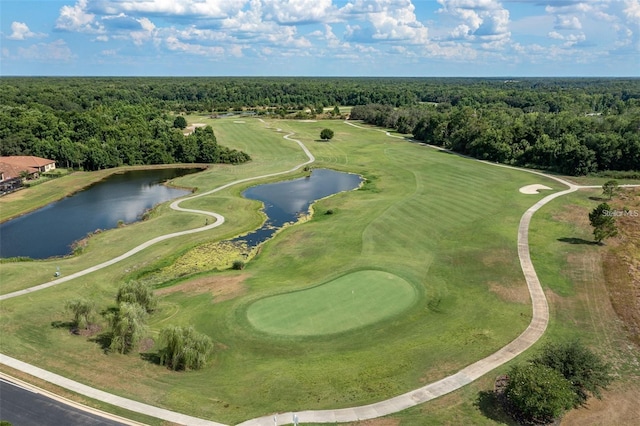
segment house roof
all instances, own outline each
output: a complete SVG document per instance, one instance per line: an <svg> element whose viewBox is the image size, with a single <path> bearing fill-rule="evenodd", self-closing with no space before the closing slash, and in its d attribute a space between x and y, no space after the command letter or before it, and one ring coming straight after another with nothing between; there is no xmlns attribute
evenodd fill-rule
<svg viewBox="0 0 640 426"><path fill-rule="evenodd" d="M35 173L39 170L32 167L21 167L8 163L4 162L0 160L0 171L3 176L3 180L7 180L12 179L19 177L21 172L27 170L30 174ZM0 157L1 158L5 157Z"/></svg>
<svg viewBox="0 0 640 426"><path fill-rule="evenodd" d="M0 170L3 174L4 180L20 177L21 172L26 171L30 174L36 173L40 170L39 168L56 162L55 161L35 156L5 156L0 158Z"/></svg>
<svg viewBox="0 0 640 426"><path fill-rule="evenodd" d="M15 166L28 168L29 167L42 167L55 162L56 161L52 160L34 156L4 156L0 158L0 163L5 163L15 165Z"/></svg>

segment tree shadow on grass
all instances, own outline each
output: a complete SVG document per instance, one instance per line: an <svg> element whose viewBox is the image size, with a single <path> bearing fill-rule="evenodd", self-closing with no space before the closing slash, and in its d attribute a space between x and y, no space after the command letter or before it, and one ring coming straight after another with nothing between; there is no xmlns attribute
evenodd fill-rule
<svg viewBox="0 0 640 426"><path fill-rule="evenodd" d="M153 364L157 365L161 365L159 353L155 352L147 352L145 353L140 353L140 355L141 359Z"/></svg>
<svg viewBox="0 0 640 426"><path fill-rule="evenodd" d="M77 327L76 326L75 322L71 321L61 321L57 320L51 322L51 326L54 328L66 328L70 330L71 330Z"/></svg>
<svg viewBox="0 0 640 426"><path fill-rule="evenodd" d="M484 416L501 424L512 426L516 426L520 424L508 414L496 392L492 391L480 391L474 404L481 412Z"/></svg>
<svg viewBox="0 0 640 426"><path fill-rule="evenodd" d="M603 202L612 201L608 198L593 196L589 196L588 198L593 201Z"/></svg>
<svg viewBox="0 0 640 426"><path fill-rule="evenodd" d="M566 237L562 237L564 238L558 238L557 241L573 244L594 245L598 245L598 243L594 241L582 239L583 238Z"/></svg>
<svg viewBox="0 0 640 426"><path fill-rule="evenodd" d="M101 333L89 339L90 342L96 343L100 346L104 353L109 353L111 344L113 338L113 334L109 331L107 332Z"/></svg>

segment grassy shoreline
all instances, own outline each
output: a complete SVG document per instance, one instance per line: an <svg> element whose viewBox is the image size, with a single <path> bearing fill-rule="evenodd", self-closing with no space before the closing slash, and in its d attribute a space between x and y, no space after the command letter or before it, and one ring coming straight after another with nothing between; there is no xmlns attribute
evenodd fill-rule
<svg viewBox="0 0 640 426"><path fill-rule="evenodd" d="M205 168L209 165L201 164L167 164L165 165L125 166L89 172L83 171L75 171L65 176L51 180L30 188L25 188L7 195L0 197L0 224L36 210L56 201L72 195L84 189L89 186L107 178L113 174L123 173L128 171L175 168ZM184 189L193 190L185 187Z"/></svg>

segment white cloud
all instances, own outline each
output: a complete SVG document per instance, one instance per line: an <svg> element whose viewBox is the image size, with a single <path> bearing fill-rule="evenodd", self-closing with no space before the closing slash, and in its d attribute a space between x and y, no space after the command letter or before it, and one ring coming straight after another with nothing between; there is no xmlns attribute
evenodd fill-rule
<svg viewBox="0 0 640 426"><path fill-rule="evenodd" d="M275 21L280 24L290 25L291 24L296 24L324 22L332 20L337 12L337 8L332 4L332 0L263 0L262 5L265 19Z"/></svg>
<svg viewBox="0 0 640 426"><path fill-rule="evenodd" d="M624 2L625 6L624 13L628 21L637 25L640 25L640 0L627 0Z"/></svg>
<svg viewBox="0 0 640 426"><path fill-rule="evenodd" d="M12 34L6 38L14 40L24 40L30 38L42 37L46 37L46 34L39 33L35 33L30 30L26 23L14 21L11 25Z"/></svg>
<svg viewBox="0 0 640 426"><path fill-rule="evenodd" d="M156 33L156 28L154 24L147 18L141 18L136 20L140 25L141 28L139 30L130 32L129 34L133 41L135 45L140 45L144 42L151 39Z"/></svg>
<svg viewBox="0 0 640 426"><path fill-rule="evenodd" d="M22 59L34 60L44 62L52 61L61 62L67 62L75 58L75 56L66 44L64 40L59 39L50 43L38 43L25 48L21 47L17 49L17 56Z"/></svg>
<svg viewBox="0 0 640 426"><path fill-rule="evenodd" d="M95 15L87 12L87 8L88 0L78 0L75 6L63 6L60 10L60 14L56 22L55 28L60 30L80 32L95 33L103 32L104 29L99 25L94 22Z"/></svg>
<svg viewBox="0 0 640 426"><path fill-rule="evenodd" d="M126 13L130 15L153 15L176 16L190 16L202 18L215 18L213 19L225 18L236 13L242 9L248 0L145 0L141 1L137 0L91 0L91 9L97 13L112 15L122 13ZM87 0L78 0L85 2Z"/></svg>
<svg viewBox="0 0 640 426"><path fill-rule="evenodd" d="M598 2L596 1L591 0L587 1L551 2L544 8L548 13L571 14L582 13L592 11L594 7L596 7Z"/></svg>
<svg viewBox="0 0 640 426"><path fill-rule="evenodd" d="M559 40L564 41L563 47L571 47L578 43L582 42L586 40L586 36L582 33L576 34L571 34L565 35L561 34L556 31L553 31L548 34L550 38Z"/></svg>
<svg viewBox="0 0 640 426"><path fill-rule="evenodd" d="M499 44L505 44L510 40L511 34L509 30L510 16L509 11L503 7L499 1L495 0L438 0L442 7L439 12L462 22L455 27L449 34L450 38L454 40L464 40L483 43L494 50Z"/></svg>
<svg viewBox="0 0 640 426"><path fill-rule="evenodd" d="M225 51L224 47L216 46L205 46L198 44L185 43L173 36L169 36L165 41L166 44L169 50L175 51L184 52L191 54L210 57L218 57L223 55Z"/></svg>
<svg viewBox="0 0 640 426"><path fill-rule="evenodd" d="M428 42L428 28L418 21L415 12L415 7L410 0L356 0L340 9L342 18L346 20L355 19L368 22L364 27L357 24L347 26L345 37L348 41L361 42L399 41L408 44L424 44Z"/></svg>
<svg viewBox="0 0 640 426"><path fill-rule="evenodd" d="M580 21L576 16L558 15L555 22L554 29L561 29L577 30L582 28L582 25Z"/></svg>

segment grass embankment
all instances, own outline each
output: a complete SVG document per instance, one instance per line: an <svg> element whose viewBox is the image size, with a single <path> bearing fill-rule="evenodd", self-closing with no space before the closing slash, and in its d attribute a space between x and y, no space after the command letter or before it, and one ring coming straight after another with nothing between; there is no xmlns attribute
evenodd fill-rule
<svg viewBox="0 0 640 426"><path fill-rule="evenodd" d="M280 134L252 118L236 124L231 120L211 120L220 143L249 152L255 161L243 166L213 168L208 172L183 178L184 185L198 187L200 191L243 177L287 169L306 160L296 144L282 139L283 131L293 130L317 157L316 167L326 167L363 174L368 179L362 190L340 194L317 203L313 220L287 228L265 246L244 271L209 274L176 284L175 291L163 291L158 312L151 318L152 336L163 326L193 324L216 341L215 359L201 372L173 373L136 356L104 355L99 345L49 324L68 319L62 308L64 300L80 295L94 299L101 308L112 304L118 285L141 269L164 264L171 258L204 241L223 238L251 229L262 221L256 203L239 198L241 185L182 205L210 209L227 216L225 225L204 235L193 235L163 243L124 262L78 280L20 298L2 302L2 350L9 355L118 394L187 413L230 423L276 411L344 407L385 399L440 378L491 353L517 336L530 321L530 306L516 251L516 229L523 211L544 195L522 195L517 188L538 182L560 190L563 186L538 176L484 164L336 122L311 122L273 121L268 124L284 129ZM373 269L397 276L414 287L417 301L392 317L351 330L325 336L287 336L257 332L245 315L254 302L279 294L307 289L360 271ZM120 254L132 244L129 240L153 236L162 223L168 229L194 225L203 219L160 208L154 224L143 223L100 234L79 259L91 258L107 244ZM331 127L336 133L332 142L317 141L323 127ZM20 281L22 286L40 282L14 273L9 281ZM23 271L40 263L23 263ZM331 208L333 215L322 214Z"/></svg>

